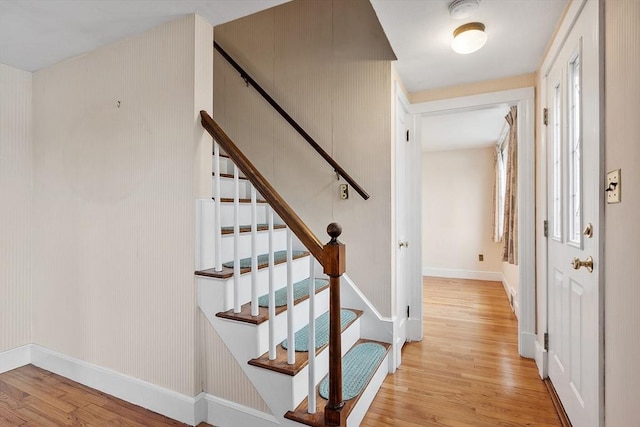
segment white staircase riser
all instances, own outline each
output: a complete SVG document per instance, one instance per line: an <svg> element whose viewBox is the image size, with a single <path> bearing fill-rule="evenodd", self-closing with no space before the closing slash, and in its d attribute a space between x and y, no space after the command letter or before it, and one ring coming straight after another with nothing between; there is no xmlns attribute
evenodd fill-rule
<svg viewBox="0 0 640 427"><path fill-rule="evenodd" d="M346 427L356 427L360 425L370 406L389 372L388 370L389 362L389 352L387 354L362 394L361 394L357 403L347 419Z"/></svg>
<svg viewBox="0 0 640 427"><path fill-rule="evenodd" d="M221 251L223 263L233 260L234 234L226 234L222 236L221 243L222 249ZM239 255L240 259L251 257L252 246L251 248L251 233L239 233ZM264 254L268 253L269 243L269 231L259 231L256 236L257 254ZM273 237L274 241L273 243L275 251L286 250L286 239L287 229L274 229ZM213 259L215 253L205 253L204 256Z"/></svg>
<svg viewBox="0 0 640 427"><path fill-rule="evenodd" d="M205 302L210 303L214 305L206 308L215 310L217 312L230 310L233 306L234 291L233 293L234 278L220 279L203 276L197 276L198 285L204 284L209 286L214 293L216 299L212 301ZM308 277L309 263L309 256L295 259L292 264L292 274L294 283ZM240 276L239 286L240 292L240 305L250 302L251 298L251 273L245 273ZM274 280L276 290L285 286L287 282L287 267L286 263L274 265ZM269 283L268 277L269 273L269 268L258 269L257 277L258 295L260 296L268 293Z"/></svg>
<svg viewBox="0 0 640 427"><path fill-rule="evenodd" d="M294 324L297 325L296 331L305 326L308 322L309 299L308 299L294 306ZM278 344L287 338L287 321L288 311L284 311L276 316L275 323L275 340ZM269 326L268 321L258 325L258 345L259 353L262 354L268 351L269 339ZM327 312L329 308L329 291L326 289L316 295L315 304L315 313L318 313L317 318L321 314Z"/></svg>
<svg viewBox="0 0 640 427"><path fill-rule="evenodd" d="M308 365L300 372L296 376L292 377L292 405L290 410L295 409L308 395ZM342 333L341 340L342 357L357 342L360 337L360 323L358 318ZM328 346L316 356L316 376L315 374L316 386L328 373L329 361L329 355Z"/></svg>
<svg viewBox="0 0 640 427"><path fill-rule="evenodd" d="M308 394L308 366L295 376L291 376L266 369L257 367L241 362L240 365L273 412L275 406L281 408L275 411L282 414L297 407ZM257 328L251 324L228 320L204 313L235 358L240 361L253 359L262 354L256 354ZM360 333L359 324L359 318L342 333L342 356L346 353L359 338ZM316 385L328 374L328 346L316 356Z"/></svg>
<svg viewBox="0 0 640 427"><path fill-rule="evenodd" d="M220 172L224 174L232 174L234 173L233 162L229 158L220 156ZM212 165L212 170L215 170L215 157L212 157L213 160ZM243 175L240 171L240 176L244 176Z"/></svg>
<svg viewBox="0 0 640 427"><path fill-rule="evenodd" d="M233 198L235 194L235 188L234 179L226 177L221 177L221 198ZM249 199L251 196L250 185L250 181L243 179L239 179L239 198L244 198ZM212 178L212 185L215 186L215 175ZM257 198L258 200L263 199L258 193Z"/></svg>

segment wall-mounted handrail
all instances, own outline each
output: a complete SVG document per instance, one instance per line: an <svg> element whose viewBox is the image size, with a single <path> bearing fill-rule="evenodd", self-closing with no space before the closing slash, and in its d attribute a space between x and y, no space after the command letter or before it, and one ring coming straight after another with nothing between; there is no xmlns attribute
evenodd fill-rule
<svg viewBox="0 0 640 427"><path fill-rule="evenodd" d="M239 72L242 79L248 84L254 87L257 91L306 141L324 158L326 162L330 164L334 170L340 177L344 178L363 199L367 200L370 196L316 141L270 96L217 42L214 41L214 48Z"/></svg>

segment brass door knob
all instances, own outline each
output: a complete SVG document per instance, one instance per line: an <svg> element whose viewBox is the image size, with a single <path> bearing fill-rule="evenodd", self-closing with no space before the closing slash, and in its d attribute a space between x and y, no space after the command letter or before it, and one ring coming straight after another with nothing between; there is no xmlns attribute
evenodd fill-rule
<svg viewBox="0 0 640 427"><path fill-rule="evenodd" d="M573 260L571 264L576 271L582 267L585 267L590 274L593 270L593 260L592 256L590 256L585 260L583 261L576 257Z"/></svg>

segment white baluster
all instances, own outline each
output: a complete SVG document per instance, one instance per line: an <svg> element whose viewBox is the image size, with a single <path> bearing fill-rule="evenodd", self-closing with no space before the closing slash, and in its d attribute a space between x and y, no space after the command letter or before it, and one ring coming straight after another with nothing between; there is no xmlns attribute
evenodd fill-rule
<svg viewBox="0 0 640 427"><path fill-rule="evenodd" d="M251 261L251 316L258 316L259 312L258 297L258 287L257 283L258 265L257 242L257 191L251 184Z"/></svg>
<svg viewBox="0 0 640 427"><path fill-rule="evenodd" d="M221 242L222 238L221 223L221 188L220 165L220 145L214 140L214 192L213 190L214 198L214 212L215 216L214 221L214 267L215 271L222 271L222 246Z"/></svg>
<svg viewBox="0 0 640 427"><path fill-rule="evenodd" d="M315 343L315 260L313 256L310 256L309 283L309 327L308 346L309 350L308 357L308 411L311 415L316 413L315 370L315 358L316 360Z"/></svg>
<svg viewBox="0 0 640 427"><path fill-rule="evenodd" d="M294 307L293 274L292 239L293 241L291 230L287 227L287 249L286 253L287 267L287 332L288 348L287 352L288 364L295 364L295 344L294 315L293 311Z"/></svg>
<svg viewBox="0 0 640 427"><path fill-rule="evenodd" d="M239 172L238 168L234 163L234 305L233 309L234 313L240 313L241 309L240 292L240 273L239 240L240 235L239 220L239 209L240 205L239 200Z"/></svg>
<svg viewBox="0 0 640 427"><path fill-rule="evenodd" d="M269 360L276 360L275 324L275 293L274 270L274 250L273 245L274 235L273 224L274 220L272 207L268 207L268 238L269 236L268 245L268 262L269 264L268 268L269 278L268 306L269 318Z"/></svg>

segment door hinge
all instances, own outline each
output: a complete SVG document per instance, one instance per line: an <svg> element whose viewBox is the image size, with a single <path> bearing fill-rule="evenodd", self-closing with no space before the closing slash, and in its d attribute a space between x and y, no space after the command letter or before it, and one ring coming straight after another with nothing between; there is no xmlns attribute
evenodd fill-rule
<svg viewBox="0 0 640 427"><path fill-rule="evenodd" d="M407 318L411 317L410 316L410 306L407 306Z"/></svg>
<svg viewBox="0 0 640 427"><path fill-rule="evenodd" d="M547 351L549 350L549 336L548 332L545 332L544 335L544 350Z"/></svg>
<svg viewBox="0 0 640 427"><path fill-rule="evenodd" d="M409 142L410 138L409 130L406 130L406 141Z"/></svg>
<svg viewBox="0 0 640 427"><path fill-rule="evenodd" d="M543 224L544 230L544 237L548 237L549 233L549 225L548 220L544 220L544 226Z"/></svg>
<svg viewBox="0 0 640 427"><path fill-rule="evenodd" d="M548 108L544 108L543 111L543 124L546 126L548 126Z"/></svg>

